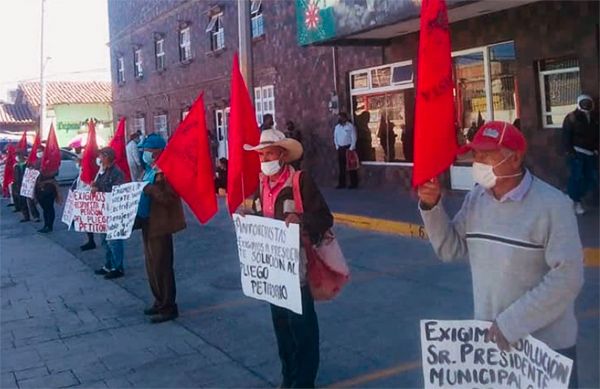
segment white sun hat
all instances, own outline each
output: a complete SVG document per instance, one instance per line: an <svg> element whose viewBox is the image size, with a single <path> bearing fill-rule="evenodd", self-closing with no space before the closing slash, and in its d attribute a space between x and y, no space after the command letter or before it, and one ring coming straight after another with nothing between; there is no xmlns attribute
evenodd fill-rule
<svg viewBox="0 0 600 389"><path fill-rule="evenodd" d="M275 146L281 147L287 151L284 162L289 163L300 159L303 153L303 148L300 142L291 138L286 138L285 134L280 131L272 129L262 131L259 144L255 146L249 145L248 144L244 145L244 150L249 151L256 151Z"/></svg>

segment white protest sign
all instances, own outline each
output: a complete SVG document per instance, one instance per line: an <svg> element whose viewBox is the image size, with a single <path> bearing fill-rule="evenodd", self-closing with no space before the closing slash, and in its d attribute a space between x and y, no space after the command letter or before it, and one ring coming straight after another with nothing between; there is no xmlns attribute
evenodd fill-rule
<svg viewBox="0 0 600 389"><path fill-rule="evenodd" d="M21 188L20 195L26 197L33 199L34 197L34 192L36 181L40 173L39 171L34 169L26 168L23 179Z"/></svg>
<svg viewBox="0 0 600 389"><path fill-rule="evenodd" d="M425 388L473 388L477 387L494 388L515 388L519 389L540 388L567 388L572 368L572 361L551 349L544 343L530 336L518 341L509 352L500 351L495 343L484 341L491 324L490 322L472 320L464 321L421 320L421 339L422 361Z"/></svg>
<svg viewBox="0 0 600 389"><path fill-rule="evenodd" d="M69 230L70 229L73 221L74 215L74 194L72 190L69 190L68 194L63 211L61 221L67 225Z"/></svg>
<svg viewBox="0 0 600 389"><path fill-rule="evenodd" d="M299 225L291 223L288 228L283 221L268 218L253 216L241 216L235 213L233 217L237 238L241 272L241 280L243 292L246 296L265 301L302 315L302 305L299 276L300 258L300 248Z"/></svg>
<svg viewBox="0 0 600 389"><path fill-rule="evenodd" d="M141 194L147 182L133 182L113 187L109 208L108 225L107 240L126 239L130 237L137 212Z"/></svg>
<svg viewBox="0 0 600 389"><path fill-rule="evenodd" d="M3 164L0 164L0 188L3 187L5 171L6 166L5 163L1 163Z"/></svg>
<svg viewBox="0 0 600 389"><path fill-rule="evenodd" d="M80 191L72 191L73 195L73 219L75 231L82 232L103 233L107 233L108 213L108 204L110 200L111 193Z"/></svg>

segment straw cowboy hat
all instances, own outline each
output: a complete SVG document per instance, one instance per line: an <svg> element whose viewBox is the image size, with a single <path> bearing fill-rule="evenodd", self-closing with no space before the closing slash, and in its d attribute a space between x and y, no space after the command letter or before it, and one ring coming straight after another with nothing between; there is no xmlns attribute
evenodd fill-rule
<svg viewBox="0 0 600 389"><path fill-rule="evenodd" d="M301 143L294 139L288 138L280 131L272 129L262 131L259 144L255 146L249 145L248 144L244 145L244 150L249 151L256 151L275 146L281 147L287 151L283 161L287 163L293 162L301 158L303 151Z"/></svg>

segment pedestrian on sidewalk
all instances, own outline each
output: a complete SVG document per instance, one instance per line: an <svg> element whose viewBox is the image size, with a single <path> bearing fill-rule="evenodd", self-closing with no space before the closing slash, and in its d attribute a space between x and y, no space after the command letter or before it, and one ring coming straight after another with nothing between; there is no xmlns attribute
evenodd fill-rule
<svg viewBox="0 0 600 389"><path fill-rule="evenodd" d="M87 192L91 191L91 186L87 184L81 180L81 174L82 170L81 165L81 155L79 155L76 162L79 172L77 179L72 183L70 190L74 191L74 190ZM96 242L95 244L94 234L90 232L86 232L87 242L80 246L80 251L86 251L91 250L96 248Z"/></svg>
<svg viewBox="0 0 600 389"><path fill-rule="evenodd" d="M531 174L523 165L527 146L523 134L509 123L494 121L485 124L478 130L472 142L463 147L462 152L473 151L473 178L477 184L467 195L459 212L450 220L441 202L441 190L437 178L418 188L419 206L428 236L437 255L446 262L468 257L472 274L475 319L493 321L488 334L501 350L507 350L520 339L531 335L558 352L574 361L570 387L577 387L576 350L577 322L574 312L574 302L583 285L583 252L571 201L560 191Z"/></svg>
<svg viewBox="0 0 600 389"><path fill-rule="evenodd" d="M55 219L55 210L54 203L60 203L60 196L58 186L55 177L59 172L43 172L41 173L35 188L35 195L38 200L43 211L44 225L42 229L37 231L41 233L47 233L52 232Z"/></svg>
<svg viewBox="0 0 600 389"><path fill-rule="evenodd" d="M228 160L225 158L220 158L215 172L215 190L217 195L221 189L225 192L227 191L227 178Z"/></svg>
<svg viewBox="0 0 600 389"><path fill-rule="evenodd" d="M176 286L174 270L174 257L173 234L186 228L185 219L181 200L155 164L166 145L165 140L159 135L151 134L143 141L143 159L146 165L146 171L142 180L148 183L145 187L138 206L137 219L142 230L146 269L150 288L154 297L152 306L144 310L144 314L151 316L151 323L159 323L172 320L178 317L178 308L176 302Z"/></svg>
<svg viewBox="0 0 600 389"><path fill-rule="evenodd" d="M570 170L570 175L568 183L568 193L574 204L574 210L577 215L585 214L585 210L582 205L581 200L590 189L597 191L599 182L598 161L599 140L600 128L597 114L594 110L594 103L590 96L584 94L577 97L577 108L566 116L563 122L563 138Z"/></svg>
<svg viewBox="0 0 600 389"><path fill-rule="evenodd" d="M304 172L300 178L300 189L304 210L302 215L296 213L293 192L293 179L296 171L290 164L300 158L303 152L302 145L297 141L286 137L282 132L275 130L262 131L259 145L244 145L245 150L254 150L259 153L262 173L258 190L254 197L252 210L247 212L261 216L281 220L286 222L300 224L302 234L307 234L312 244L320 244L324 234L333 226L333 217L320 191L310 176ZM287 309L271 304L271 313L282 369L282 382L280 387L304 388L314 387L319 364L319 327L312 294L306 280L307 262L305 250L301 248L299 272L301 286L302 312L301 316Z"/></svg>
<svg viewBox="0 0 600 389"><path fill-rule="evenodd" d="M130 135L130 139L126 147L126 153L128 164L130 169L131 177L132 181L141 181L144 171L140 157L139 145L141 140L141 131L138 130Z"/></svg>
<svg viewBox="0 0 600 389"><path fill-rule="evenodd" d="M107 193L111 192L113 187L125 183L123 172L114 164L115 156L114 150L109 147L105 147L99 150L97 160L100 170L96 178L91 187L92 193L97 192ZM124 276L123 259L124 261L124 241L120 239L110 240L106 240L106 233L102 239L102 244L105 248L106 252L106 258L105 265L94 273L98 275L104 275L104 279L114 279Z"/></svg>
<svg viewBox="0 0 600 389"><path fill-rule="evenodd" d="M346 188L347 155L348 151L353 151L356 149L357 133L356 129L352 123L348 119L348 115L344 112L340 112L338 118L338 123L334 129L334 143L338 154L339 176L337 189ZM358 187L358 170L349 170L350 182L350 190Z"/></svg>
<svg viewBox="0 0 600 389"><path fill-rule="evenodd" d="M302 135L301 131L297 129L295 124L293 121L289 120L286 124L286 129L285 136L288 138L294 139L300 143L302 146ZM300 170L303 157L303 156L299 159L291 163L292 167L297 170Z"/></svg>
<svg viewBox="0 0 600 389"><path fill-rule="evenodd" d="M273 115L268 113L269 114L264 114L262 119L262 123L260 127L261 132L266 130L273 129L274 127L274 120Z"/></svg>

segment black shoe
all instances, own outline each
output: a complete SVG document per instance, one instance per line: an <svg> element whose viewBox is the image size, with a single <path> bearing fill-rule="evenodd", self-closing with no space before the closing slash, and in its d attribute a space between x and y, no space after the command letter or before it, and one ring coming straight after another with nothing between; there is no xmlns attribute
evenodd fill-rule
<svg viewBox="0 0 600 389"><path fill-rule="evenodd" d="M144 315L152 316L154 315L158 315L159 313L157 309L153 307L149 307L151 308L144 309Z"/></svg>
<svg viewBox="0 0 600 389"><path fill-rule="evenodd" d="M40 233L47 233L52 232L52 229L45 226L41 229L37 231Z"/></svg>
<svg viewBox="0 0 600 389"><path fill-rule="evenodd" d="M106 279L113 279L120 278L124 276L124 272L121 270L111 270L111 271L107 273L104 277Z"/></svg>
<svg viewBox="0 0 600 389"><path fill-rule="evenodd" d="M19 221L21 222L19 223L23 223L28 222L31 220L29 219L23 219Z"/></svg>
<svg viewBox="0 0 600 389"><path fill-rule="evenodd" d="M97 275L106 275L111 271L107 269L107 268L103 266L103 267L93 272Z"/></svg>
<svg viewBox="0 0 600 389"><path fill-rule="evenodd" d="M91 250L96 248L96 246L95 242L89 242L85 244L79 247L81 251L86 251Z"/></svg>
<svg viewBox="0 0 600 389"><path fill-rule="evenodd" d="M7 204L7 207L14 207L15 205L11 203L12 204Z"/></svg>
<svg viewBox="0 0 600 389"><path fill-rule="evenodd" d="M153 316L150 320L151 324L156 324L176 319L178 317L178 313L172 313L170 314L158 314Z"/></svg>
<svg viewBox="0 0 600 389"><path fill-rule="evenodd" d="M33 222L38 223L41 221L39 218L35 218L34 217Z"/></svg>

